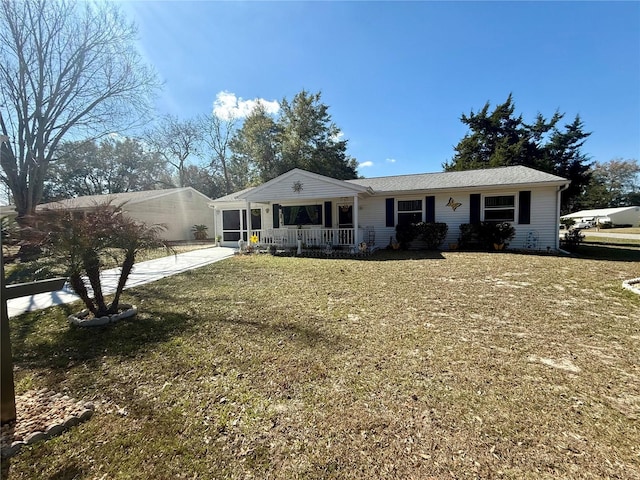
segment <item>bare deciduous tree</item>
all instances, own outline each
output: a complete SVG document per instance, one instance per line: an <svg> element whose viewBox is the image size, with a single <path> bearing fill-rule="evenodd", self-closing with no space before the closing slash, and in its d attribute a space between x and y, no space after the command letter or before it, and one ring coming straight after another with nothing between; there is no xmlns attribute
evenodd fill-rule
<svg viewBox="0 0 640 480"><path fill-rule="evenodd" d="M151 97L159 85L154 71L144 64L135 46L136 27L125 19L118 5L110 2L80 2L73 0L0 0L0 162L3 172L0 178L11 190L20 220L31 215L42 197L44 182L49 164L55 159L57 147L65 137L99 138L117 129L125 129L142 123L149 110Z"/></svg>
<svg viewBox="0 0 640 480"><path fill-rule="evenodd" d="M186 186L185 172L187 167L187 161L190 156L199 154L199 149L202 138L202 132L198 121L194 120L187 120L181 121L176 116L167 115L160 120L156 127L149 131L145 135L145 141L149 150L153 153L161 156L165 161L176 169L178 176L178 182L180 187Z"/></svg>
<svg viewBox="0 0 640 480"><path fill-rule="evenodd" d="M203 136L203 142L205 146L209 151L210 157L210 165L213 171L221 174L224 180L225 189L225 193L229 194L234 191L234 187L231 176L229 165L231 153L230 147L230 143L236 130L237 119L233 116L223 120L214 113L209 116L203 116L200 120L202 126Z"/></svg>

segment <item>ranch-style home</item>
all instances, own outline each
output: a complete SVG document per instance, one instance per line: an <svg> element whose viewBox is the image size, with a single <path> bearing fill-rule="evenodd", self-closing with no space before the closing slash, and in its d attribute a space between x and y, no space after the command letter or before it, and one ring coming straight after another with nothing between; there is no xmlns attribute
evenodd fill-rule
<svg viewBox="0 0 640 480"><path fill-rule="evenodd" d="M354 248L364 242L371 247L385 248L395 237L395 226L402 223L441 222L448 224L448 233L442 249L458 242L461 224L489 221L511 222L517 232L509 247L538 250L559 249L558 222L560 214L560 194L569 184L569 180L523 166L510 166L490 169L366 178L343 181L295 168L259 186L247 189L213 200L215 236L220 236L222 246L237 247L239 240L247 241L256 236L261 244L292 248L301 240L307 246L342 248Z"/></svg>

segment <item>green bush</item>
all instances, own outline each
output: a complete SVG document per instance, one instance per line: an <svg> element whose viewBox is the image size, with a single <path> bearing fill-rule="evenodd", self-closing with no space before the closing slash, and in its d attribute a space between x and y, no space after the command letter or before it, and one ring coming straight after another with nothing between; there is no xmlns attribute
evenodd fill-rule
<svg viewBox="0 0 640 480"><path fill-rule="evenodd" d="M460 229L459 246L463 249L487 249L492 250L494 244L506 244L515 237L515 228L508 222L482 222L477 224L461 224Z"/></svg>
<svg viewBox="0 0 640 480"><path fill-rule="evenodd" d="M460 249L475 249L480 248L480 225L467 223L468 224L461 224L459 227L460 230L459 241L458 241Z"/></svg>
<svg viewBox="0 0 640 480"><path fill-rule="evenodd" d="M566 234L561 240L561 245L569 250L576 249L584 239L585 237L579 229L570 229Z"/></svg>
<svg viewBox="0 0 640 480"><path fill-rule="evenodd" d="M480 225L480 230L479 234L480 240L485 247L492 250L494 244L500 245L502 244L506 244L515 237L515 228L508 222L500 222L496 223L492 222L482 222Z"/></svg>
<svg viewBox="0 0 640 480"><path fill-rule="evenodd" d="M396 238L402 250L408 250L411 243L416 238L418 233L415 224L397 224L396 227Z"/></svg>
<svg viewBox="0 0 640 480"><path fill-rule="evenodd" d="M417 236L426 243L426 248L429 250L436 250L444 241L448 232L448 226L446 223L436 222L421 222L415 225L417 232Z"/></svg>

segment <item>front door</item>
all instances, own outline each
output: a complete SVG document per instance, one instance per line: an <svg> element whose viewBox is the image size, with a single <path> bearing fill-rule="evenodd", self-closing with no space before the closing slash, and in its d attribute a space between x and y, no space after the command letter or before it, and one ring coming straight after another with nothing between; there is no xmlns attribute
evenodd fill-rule
<svg viewBox="0 0 640 480"><path fill-rule="evenodd" d="M338 224L339 228L353 228L353 206L348 204L338 205Z"/></svg>
<svg viewBox="0 0 640 480"><path fill-rule="evenodd" d="M340 245L353 245L353 205L349 204L343 204L338 206L338 225L340 229L338 235Z"/></svg>

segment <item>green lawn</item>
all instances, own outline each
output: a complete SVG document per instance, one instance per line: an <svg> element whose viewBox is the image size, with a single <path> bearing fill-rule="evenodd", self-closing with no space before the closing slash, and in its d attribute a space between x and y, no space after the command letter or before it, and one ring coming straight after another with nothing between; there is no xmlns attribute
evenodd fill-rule
<svg viewBox="0 0 640 480"><path fill-rule="evenodd" d="M640 478L640 296L620 288L623 280L640 276L640 263L622 258L618 261L507 253L382 253L369 260L333 260L248 256L234 258L127 292L141 312L136 319L89 331L68 326L64 316L80 307L55 308L11 320L18 394L28 388L49 388L96 403L93 419L52 440L24 448L12 461L10 479L159 479L494 478L530 479L585 478Z"/></svg>

